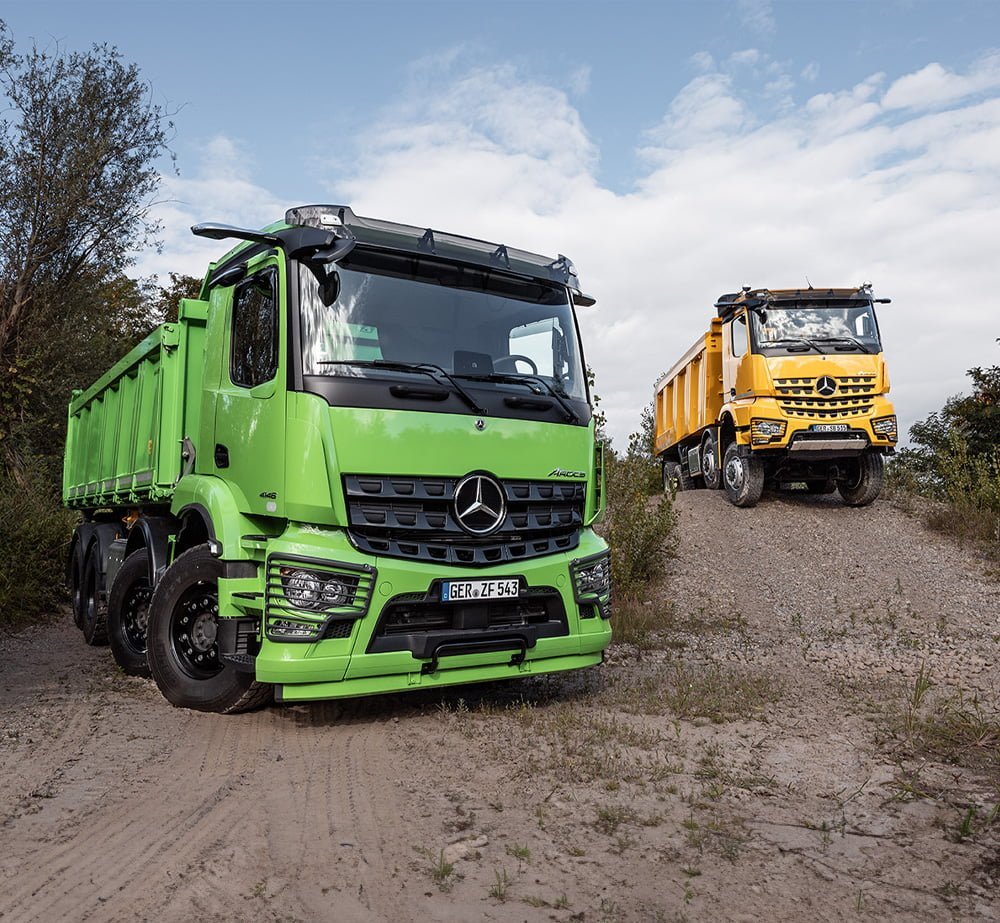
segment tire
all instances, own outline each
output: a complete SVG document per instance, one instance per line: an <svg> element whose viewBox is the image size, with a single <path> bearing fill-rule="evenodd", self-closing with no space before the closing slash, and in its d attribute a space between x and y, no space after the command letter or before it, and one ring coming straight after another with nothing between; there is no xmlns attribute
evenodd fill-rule
<svg viewBox="0 0 1000 923"><path fill-rule="evenodd" d="M81 597L81 627L85 642L92 646L102 646L107 644L106 617L106 607L101 599L102 581L99 559L99 546L96 542L90 548L85 558L82 570Z"/></svg>
<svg viewBox="0 0 1000 923"><path fill-rule="evenodd" d="M272 699L272 686L254 681L253 674L237 671L232 664L221 661L215 639L217 604L217 582L223 571L222 562L211 554L206 543L184 552L168 568L153 592L149 610L147 634L147 656L151 674L162 694L174 706L227 714L245 711L264 705Z"/></svg>
<svg viewBox="0 0 1000 923"><path fill-rule="evenodd" d="M82 603L83 595L83 554L80 547L80 542L75 543L70 564L69 583L72 616L75 626L80 630L83 626L83 607Z"/></svg>
<svg viewBox="0 0 1000 923"><path fill-rule="evenodd" d="M698 486L696 479L690 475L684 462L675 463L677 467L677 488L678 492L695 490Z"/></svg>
<svg viewBox="0 0 1000 923"><path fill-rule="evenodd" d="M764 483L764 463L754 455L740 456L738 445L734 442L727 447L724 458L722 476L727 497L734 506L746 508L756 506L762 494Z"/></svg>
<svg viewBox="0 0 1000 923"><path fill-rule="evenodd" d="M832 479L819 479L815 480L810 480L806 482L807 493L816 495L827 495L833 493L837 487L836 482Z"/></svg>
<svg viewBox="0 0 1000 923"><path fill-rule="evenodd" d="M116 576L109 594L107 624L108 641L115 661L127 675L150 676L147 658L147 628L149 604L152 593L149 578L149 560L146 550L141 550L129 555Z"/></svg>
<svg viewBox="0 0 1000 923"><path fill-rule="evenodd" d="M702 475L706 488L713 490L720 489L722 485L722 477L717 460L718 456L716 438L712 430L705 432L701 448L701 465Z"/></svg>
<svg viewBox="0 0 1000 923"><path fill-rule="evenodd" d="M881 455L873 452L865 452L858 458L858 469L856 478L852 481L838 483L837 488L846 504L850 506L860 507L868 505L877 498L882 488L884 477L883 459Z"/></svg>

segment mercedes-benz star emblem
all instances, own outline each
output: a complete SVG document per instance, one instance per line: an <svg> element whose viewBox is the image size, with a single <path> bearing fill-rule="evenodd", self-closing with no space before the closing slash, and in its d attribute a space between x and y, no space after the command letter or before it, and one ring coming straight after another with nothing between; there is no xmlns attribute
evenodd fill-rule
<svg viewBox="0 0 1000 923"><path fill-rule="evenodd" d="M495 479L486 475L470 474L461 479L455 488L454 501L454 512L459 525L468 532L475 535L486 535L498 529L505 519L506 507L503 489Z"/></svg>
<svg viewBox="0 0 1000 923"><path fill-rule="evenodd" d="M833 395L836 391L837 386L835 380L828 376L824 376L817 379L816 384L816 390L819 394L827 397Z"/></svg>

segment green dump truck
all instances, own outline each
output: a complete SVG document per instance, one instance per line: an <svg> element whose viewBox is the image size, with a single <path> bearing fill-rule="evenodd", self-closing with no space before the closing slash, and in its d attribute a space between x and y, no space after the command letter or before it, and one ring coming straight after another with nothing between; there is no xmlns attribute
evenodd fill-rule
<svg viewBox="0 0 1000 923"><path fill-rule="evenodd" d="M240 242L207 270L199 298L180 301L177 321L163 324L69 404L63 502L82 513L67 561L74 616L88 644L108 642L123 670L152 676L171 704L230 713L264 704L359 696L561 671L598 664L611 637L609 549L592 528L604 507L602 448L597 442L574 305L589 305L572 263L465 237L358 216L345 206L303 206L261 231L218 225L196 225L195 235Z"/></svg>

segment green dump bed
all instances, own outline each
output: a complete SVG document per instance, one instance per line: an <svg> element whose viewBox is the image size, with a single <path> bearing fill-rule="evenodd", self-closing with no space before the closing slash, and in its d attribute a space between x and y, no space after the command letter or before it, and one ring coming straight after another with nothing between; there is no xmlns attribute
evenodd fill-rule
<svg viewBox="0 0 1000 923"><path fill-rule="evenodd" d="M198 432L206 310L205 302L181 300L178 323L165 323L156 329L85 391L75 394L69 409L63 480L63 499L66 505L80 510L155 502L168 502L184 467L183 439Z"/></svg>

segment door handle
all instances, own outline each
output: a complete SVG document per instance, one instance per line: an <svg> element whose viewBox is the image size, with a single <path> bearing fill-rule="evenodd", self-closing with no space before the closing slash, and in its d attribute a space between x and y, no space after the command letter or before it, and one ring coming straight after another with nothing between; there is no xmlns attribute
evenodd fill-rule
<svg viewBox="0 0 1000 923"><path fill-rule="evenodd" d="M224 469L229 467L229 455L228 448L222 444L215 444L214 459L216 468Z"/></svg>

